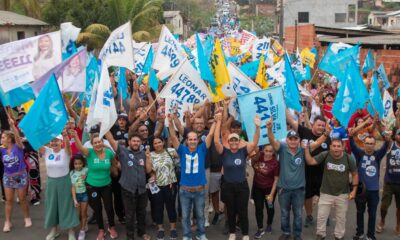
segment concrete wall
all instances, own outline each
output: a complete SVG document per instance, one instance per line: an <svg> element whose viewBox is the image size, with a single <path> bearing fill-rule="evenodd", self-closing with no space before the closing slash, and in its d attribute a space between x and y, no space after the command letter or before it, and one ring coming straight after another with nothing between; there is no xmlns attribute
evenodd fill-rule
<svg viewBox="0 0 400 240"><path fill-rule="evenodd" d="M5 26L0 26L0 44L18 40L17 36L17 32L21 31L25 33L25 38L34 37L32 36L40 35L41 31L41 27L36 27L38 26L33 27L15 26L9 26L11 27Z"/></svg>
<svg viewBox="0 0 400 240"><path fill-rule="evenodd" d="M174 26L173 34L176 34L183 35L184 32L183 19L181 15L176 15L175 17L166 19L166 23Z"/></svg>
<svg viewBox="0 0 400 240"><path fill-rule="evenodd" d="M284 26L291 26L295 24L295 20L298 20L298 12L309 12L309 22L319 26L332 27L348 27L357 25L357 0L294 0L285 0L284 7ZM356 14L354 22L348 22L348 4L356 4ZM335 23L335 13L346 13L346 21L343 23Z"/></svg>

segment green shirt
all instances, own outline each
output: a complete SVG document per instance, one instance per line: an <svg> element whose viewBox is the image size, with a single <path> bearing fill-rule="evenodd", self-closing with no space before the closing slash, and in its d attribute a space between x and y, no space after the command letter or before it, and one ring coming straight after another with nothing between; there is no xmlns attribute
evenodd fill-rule
<svg viewBox="0 0 400 240"><path fill-rule="evenodd" d="M96 153L93 149L88 149L89 153L87 157L88 173L86 181L89 184L95 187L102 187L107 185L110 184L111 180L110 173L111 163L114 158L114 153L109 149L104 149L105 153L105 155L104 159L99 159L98 155Z"/></svg>
<svg viewBox="0 0 400 240"><path fill-rule="evenodd" d="M355 161L352 156L345 153L341 159L333 159L327 150L314 157L319 164L324 164L324 170L321 188L321 193L323 193L335 196L348 193L350 192L349 181L349 173L357 171L357 167Z"/></svg>
<svg viewBox="0 0 400 240"><path fill-rule="evenodd" d="M76 193L84 193L86 192L85 179L88 171L89 170L85 167L80 170L81 171L72 170L70 173L71 182L74 186L76 191Z"/></svg>

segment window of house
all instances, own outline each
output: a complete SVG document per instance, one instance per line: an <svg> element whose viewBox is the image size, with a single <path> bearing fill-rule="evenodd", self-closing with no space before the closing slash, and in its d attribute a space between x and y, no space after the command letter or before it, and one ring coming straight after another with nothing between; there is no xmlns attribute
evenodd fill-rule
<svg viewBox="0 0 400 240"><path fill-rule="evenodd" d="M348 7L348 22L351 23L356 22L356 5L354 4L349 4Z"/></svg>
<svg viewBox="0 0 400 240"><path fill-rule="evenodd" d="M309 23L309 12L298 12L298 22L301 23Z"/></svg>
<svg viewBox="0 0 400 240"><path fill-rule="evenodd" d="M18 40L25 39L25 32L23 31L18 31L17 34L17 38Z"/></svg>
<svg viewBox="0 0 400 240"><path fill-rule="evenodd" d="M335 13L335 23L345 23L346 21L346 13Z"/></svg>

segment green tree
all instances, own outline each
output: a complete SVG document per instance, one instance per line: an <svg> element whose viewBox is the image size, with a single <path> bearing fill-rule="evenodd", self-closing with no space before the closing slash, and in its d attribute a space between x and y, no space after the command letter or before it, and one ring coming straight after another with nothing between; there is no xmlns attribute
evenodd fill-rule
<svg viewBox="0 0 400 240"><path fill-rule="evenodd" d="M266 35L266 36L271 34L274 30L274 21L273 19L262 16L247 16L249 17L244 17L240 19L240 24L242 29L251 30L253 24L254 30L257 34L257 36L262 37L260 36Z"/></svg>
<svg viewBox="0 0 400 240"><path fill-rule="evenodd" d="M6 11L12 11L21 14L29 16L35 18L41 18L41 7L38 0L4 0L4 6Z"/></svg>

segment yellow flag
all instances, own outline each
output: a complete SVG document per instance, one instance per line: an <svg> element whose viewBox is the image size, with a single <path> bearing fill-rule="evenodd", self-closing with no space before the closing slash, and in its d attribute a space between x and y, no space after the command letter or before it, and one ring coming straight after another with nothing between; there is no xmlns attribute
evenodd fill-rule
<svg viewBox="0 0 400 240"><path fill-rule="evenodd" d="M279 42L279 41L272 39L271 42L272 42L271 47L275 55L279 56L277 57L282 57L284 53L285 52L283 47L282 46Z"/></svg>
<svg viewBox="0 0 400 240"><path fill-rule="evenodd" d="M243 56L240 61L240 62L242 65L246 63L247 63L251 56L252 56L250 51L247 51Z"/></svg>
<svg viewBox="0 0 400 240"><path fill-rule="evenodd" d="M241 52L240 46L241 46L240 42L235 39L232 39L230 49L231 56L235 56L240 54Z"/></svg>
<svg viewBox="0 0 400 240"><path fill-rule="evenodd" d="M34 100L31 100L27 102L22 104L22 106L24 109L25 113L28 113L29 109L30 109L34 102Z"/></svg>
<svg viewBox="0 0 400 240"><path fill-rule="evenodd" d="M314 68L315 60L316 55L313 53L307 48L306 48L301 51L300 56L301 59L303 64L306 65L310 65L311 68Z"/></svg>
<svg viewBox="0 0 400 240"><path fill-rule="evenodd" d="M223 86L228 84L230 83L230 79L221 46L220 40L217 37L215 44L215 48L212 54L211 59L211 69L215 79L216 83L216 94L213 93L213 91L210 91L213 98L213 102L218 102L223 100L225 96L224 95L222 91Z"/></svg>
<svg viewBox="0 0 400 240"><path fill-rule="evenodd" d="M263 54L260 58L260 60L257 75L255 81L258 85L264 89L268 87L268 85L266 77L266 69L264 61L264 56Z"/></svg>

